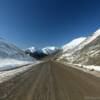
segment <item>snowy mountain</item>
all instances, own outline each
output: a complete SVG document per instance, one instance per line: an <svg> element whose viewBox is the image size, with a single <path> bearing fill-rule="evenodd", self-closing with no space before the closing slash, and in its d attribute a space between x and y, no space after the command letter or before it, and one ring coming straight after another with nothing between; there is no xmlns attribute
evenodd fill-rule
<svg viewBox="0 0 100 100"><path fill-rule="evenodd" d="M40 59L46 56L48 56L40 49L36 49L35 47L31 47L27 49L26 48L25 53L30 55L32 57L38 59Z"/></svg>
<svg viewBox="0 0 100 100"><path fill-rule="evenodd" d="M66 47L66 45L73 43L72 42L65 45L65 46L63 46L67 48L63 48L63 51L59 58L60 60L63 59L69 62L74 63L83 64L90 65L94 64L92 65L100 65L100 61L97 59L100 59L100 29L97 30L97 31L93 33L94 34L85 38L84 36L83 40L83 42L82 40L79 44L79 42L74 42L76 43L73 48L69 49L67 45ZM72 47L70 44L69 47ZM76 38L75 40L77 40Z"/></svg>
<svg viewBox="0 0 100 100"><path fill-rule="evenodd" d="M14 67L18 65L21 65L31 63L36 60L34 60L34 59L24 53L24 51L22 51L22 50L18 48L14 45L5 40L1 38L0 39L0 70L3 69Z"/></svg>
<svg viewBox="0 0 100 100"><path fill-rule="evenodd" d="M71 41L63 46L62 47L62 52L60 57L58 58L61 59L65 59L71 61L72 61L73 56L72 58L71 54L72 56L73 52L75 52L75 49L79 49L76 47L78 46L82 43L84 43L82 42L86 40L86 37L80 37L78 38L77 38Z"/></svg>
<svg viewBox="0 0 100 100"><path fill-rule="evenodd" d="M69 50L73 49L86 39L86 37L81 37L77 38L73 40L67 44L62 47L63 48L63 52L65 52Z"/></svg>
<svg viewBox="0 0 100 100"><path fill-rule="evenodd" d="M98 59L100 59L100 29L98 30L95 32L94 32L92 36L91 36L85 41L84 42L81 46L80 44L81 49L76 51L73 55L73 56L77 57L75 58L77 59L73 61L76 63L89 64L87 65L91 64L100 65L100 63ZM77 56L74 55L79 55Z"/></svg>
<svg viewBox="0 0 100 100"><path fill-rule="evenodd" d="M29 53L27 52L32 53L33 53L37 51L38 50L34 47L30 47L30 48L25 49L25 52Z"/></svg>
<svg viewBox="0 0 100 100"><path fill-rule="evenodd" d="M50 55L55 53L59 51L60 49L60 48L53 46L49 46L42 49L42 50L44 54Z"/></svg>
<svg viewBox="0 0 100 100"><path fill-rule="evenodd" d="M42 49L36 49L35 47L31 47L25 50L26 54L28 54L33 57L39 59L43 58L44 57L49 56L56 53L60 50L60 48L52 46L47 46L49 47L46 47Z"/></svg>

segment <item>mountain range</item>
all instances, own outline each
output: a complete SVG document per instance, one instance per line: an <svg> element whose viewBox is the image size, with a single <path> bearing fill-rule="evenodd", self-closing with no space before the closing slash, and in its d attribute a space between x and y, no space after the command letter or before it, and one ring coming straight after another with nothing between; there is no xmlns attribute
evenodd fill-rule
<svg viewBox="0 0 100 100"><path fill-rule="evenodd" d="M27 55L28 54L33 57L39 59L44 58L42 57L50 56L57 53L62 49L54 46L49 46L41 49L37 49L34 47L27 48L25 51Z"/></svg>

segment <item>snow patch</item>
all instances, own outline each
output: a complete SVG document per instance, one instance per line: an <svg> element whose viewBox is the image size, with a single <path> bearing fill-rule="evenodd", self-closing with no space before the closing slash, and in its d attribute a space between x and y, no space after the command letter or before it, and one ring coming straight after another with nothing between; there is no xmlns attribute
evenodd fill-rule
<svg viewBox="0 0 100 100"><path fill-rule="evenodd" d="M100 66L91 65L87 65L77 64L73 64L83 68L90 69L88 70L100 71Z"/></svg>
<svg viewBox="0 0 100 100"><path fill-rule="evenodd" d="M3 59L1 60L0 58L0 71L4 70L8 70L16 68L20 66L26 65L29 64L34 64L36 62L28 61L22 61L14 59Z"/></svg>

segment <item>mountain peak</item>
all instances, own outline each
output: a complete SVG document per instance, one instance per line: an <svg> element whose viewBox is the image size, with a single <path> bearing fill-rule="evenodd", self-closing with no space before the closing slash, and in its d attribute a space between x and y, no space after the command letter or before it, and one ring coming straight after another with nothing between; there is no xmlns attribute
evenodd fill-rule
<svg viewBox="0 0 100 100"><path fill-rule="evenodd" d="M29 48L25 50L29 50L32 54L33 53L36 51L36 48L32 46L33 47L29 47Z"/></svg>
<svg viewBox="0 0 100 100"><path fill-rule="evenodd" d="M46 54L51 54L59 50L59 48L54 46L49 46L42 49L42 51Z"/></svg>

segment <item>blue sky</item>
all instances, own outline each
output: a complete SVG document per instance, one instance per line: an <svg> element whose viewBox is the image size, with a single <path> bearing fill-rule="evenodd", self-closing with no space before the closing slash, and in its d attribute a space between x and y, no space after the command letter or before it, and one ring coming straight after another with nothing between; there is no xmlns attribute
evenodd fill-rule
<svg viewBox="0 0 100 100"><path fill-rule="evenodd" d="M32 46L36 46L34 47L40 48L51 45L60 46L66 43L75 38L82 36L86 36L90 34L99 28L100 28L100 0L0 0L0 36L14 43L18 46L22 48L26 48Z"/></svg>

